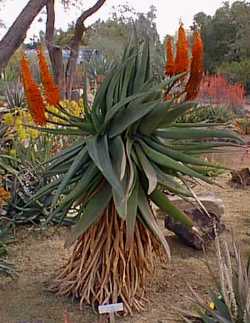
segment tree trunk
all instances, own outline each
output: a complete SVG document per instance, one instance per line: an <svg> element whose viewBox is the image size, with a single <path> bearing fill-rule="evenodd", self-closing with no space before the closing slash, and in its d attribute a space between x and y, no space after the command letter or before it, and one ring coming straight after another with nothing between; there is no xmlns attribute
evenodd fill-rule
<svg viewBox="0 0 250 323"><path fill-rule="evenodd" d="M20 46L26 37L26 33L35 18L39 13L43 7L47 4L48 0L30 0L19 15L15 21L9 29L6 34L0 42L0 71L6 66L10 58Z"/></svg>
<svg viewBox="0 0 250 323"><path fill-rule="evenodd" d="M62 100L65 96L65 81L64 68L63 59L62 48L59 46L57 46L53 43L54 33L55 17L54 0L48 0L48 2L46 6L47 14L46 31L45 38L50 58L54 76L55 81L58 86L60 90Z"/></svg>
<svg viewBox="0 0 250 323"><path fill-rule="evenodd" d="M82 15L78 18L76 23L74 35L71 41L70 47L71 49L69 61L68 60L66 71L66 96L69 100L71 98L73 83L74 78L76 73L77 61L79 53L79 49L80 45L84 32L86 29L84 25L85 20L99 10L105 2L107 0L98 0L95 4L95 5L90 8L82 13Z"/></svg>

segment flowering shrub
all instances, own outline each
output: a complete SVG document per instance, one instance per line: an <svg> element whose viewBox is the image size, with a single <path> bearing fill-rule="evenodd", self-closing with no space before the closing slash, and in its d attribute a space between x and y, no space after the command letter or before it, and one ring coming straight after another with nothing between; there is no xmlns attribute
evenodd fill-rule
<svg viewBox="0 0 250 323"><path fill-rule="evenodd" d="M243 85L239 83L231 84L221 75L211 75L203 78L201 83L200 90L198 95L197 100L203 103L206 103L218 105L225 105L233 108L236 107L242 107L245 102L245 89Z"/></svg>
<svg viewBox="0 0 250 323"><path fill-rule="evenodd" d="M39 134L38 130L34 129L24 126L25 125L31 125L33 124L33 120L31 115L30 112L24 110L24 109L17 108L11 112L5 114L3 119L3 123L6 125L11 126L15 131L20 142L24 144L28 142L26 141L34 140L38 138Z"/></svg>

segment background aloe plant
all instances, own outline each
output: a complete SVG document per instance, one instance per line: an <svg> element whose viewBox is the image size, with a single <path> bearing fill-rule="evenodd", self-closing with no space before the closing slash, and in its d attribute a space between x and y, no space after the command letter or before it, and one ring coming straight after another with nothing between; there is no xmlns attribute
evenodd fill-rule
<svg viewBox="0 0 250 323"><path fill-rule="evenodd" d="M246 323L250 322L250 280L249 261L246 263L242 258L239 247L233 238L232 246L226 242L222 242L217 237L216 241L217 259L218 279L216 275L209 264L208 265L212 277L215 281L216 291L211 292L211 301L209 305L191 288L193 295L193 301L198 308L198 314L196 315L182 311L184 315L183 319L188 323L194 322L215 323Z"/></svg>
<svg viewBox="0 0 250 323"><path fill-rule="evenodd" d="M57 277L53 289L61 295L71 295L80 299L80 303L86 302L92 305L123 301L126 313L143 309L146 274L152 271L155 265L155 256L161 254L162 248L168 257L170 253L167 242L159 227L150 205L151 200L168 215L192 228L193 222L169 201L165 192L168 191L183 197L193 195L182 182L184 175L213 184L211 179L203 174L202 169L208 167L221 168L194 156L227 145L222 142L218 143L215 138L229 138L233 143L241 144L242 140L236 135L228 131L213 129L214 125L204 124L177 124L176 120L194 106L192 102L183 102L183 93L178 96L171 97L171 91L184 75L178 75L168 79L159 84L152 76L150 68L150 55L149 44L147 39L142 47L131 43L126 49L121 63L113 68L103 82L94 99L93 106L89 107L85 96L85 118L74 117L59 105L60 115L47 110L49 123L49 115L58 116L58 128L38 127L41 131L78 137L74 144L49 160L46 166L47 185L37 192L27 204L26 207L53 192L53 198L49 207L48 222L56 218L65 218L70 210L74 209L75 217L80 221L72 228L72 232L66 243L67 247L74 244L72 256ZM193 142L202 138L210 138L210 142ZM185 138L185 144L177 142ZM163 97L170 99L164 102Z"/></svg>

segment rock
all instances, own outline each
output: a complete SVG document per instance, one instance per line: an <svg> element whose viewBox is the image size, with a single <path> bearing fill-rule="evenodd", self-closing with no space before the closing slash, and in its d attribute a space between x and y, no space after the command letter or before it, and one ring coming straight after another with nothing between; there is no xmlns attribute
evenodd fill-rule
<svg viewBox="0 0 250 323"><path fill-rule="evenodd" d="M201 194L197 196L208 212L210 213L210 212L214 214L219 218L224 215L225 210L223 201L212 193L208 193L204 194ZM184 200L177 196L168 196L169 200L177 207L183 210L190 209L188 208L193 207L194 204L197 204L195 200L193 199L187 199L191 202L189 204L188 201Z"/></svg>
<svg viewBox="0 0 250 323"><path fill-rule="evenodd" d="M175 222L171 217L165 217L165 227L169 230L175 233L185 244L198 250L201 250L207 246L209 242L215 239L216 235L222 233L225 229L225 225L221 222L221 218L215 214L209 211L209 215L202 211L196 208L192 208L184 211L193 221L196 228L198 228L198 232L188 228L184 225L180 223Z"/></svg>
<svg viewBox="0 0 250 323"><path fill-rule="evenodd" d="M248 168L242 168L244 169L236 170L232 171L231 174L232 178L231 179L231 183L237 185L235 186L242 187L249 186L250 184L250 169Z"/></svg>

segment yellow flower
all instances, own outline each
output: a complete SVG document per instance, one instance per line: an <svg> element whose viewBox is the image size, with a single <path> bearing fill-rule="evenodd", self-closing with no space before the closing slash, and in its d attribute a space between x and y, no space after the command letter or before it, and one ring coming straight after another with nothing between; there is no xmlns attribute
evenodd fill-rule
<svg viewBox="0 0 250 323"><path fill-rule="evenodd" d="M20 126L19 128L18 126L17 132L18 136L21 141L29 138L28 134L27 133L24 128L25 127Z"/></svg>
<svg viewBox="0 0 250 323"><path fill-rule="evenodd" d="M39 136L39 131L35 129L30 129L29 133L31 138L34 140L38 138Z"/></svg>
<svg viewBox="0 0 250 323"><path fill-rule="evenodd" d="M17 117L15 122L16 128L22 127L22 121L20 117Z"/></svg>
<svg viewBox="0 0 250 323"><path fill-rule="evenodd" d="M13 157L16 157L17 154L16 149L12 148L9 152L9 155Z"/></svg>
<svg viewBox="0 0 250 323"><path fill-rule="evenodd" d="M215 310L215 305L212 301L209 305L209 307L211 310Z"/></svg>
<svg viewBox="0 0 250 323"><path fill-rule="evenodd" d="M5 125L12 126L14 123L14 117L12 113L7 113L4 115L4 119L3 120Z"/></svg>

